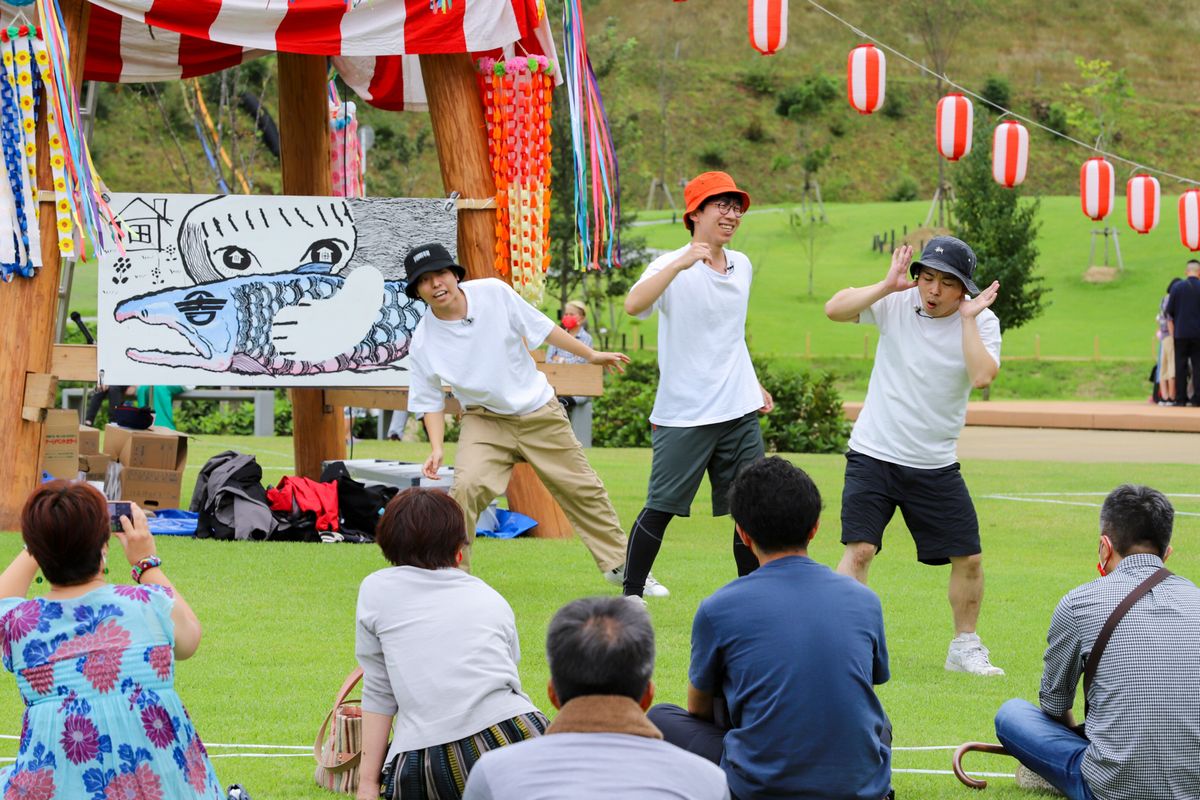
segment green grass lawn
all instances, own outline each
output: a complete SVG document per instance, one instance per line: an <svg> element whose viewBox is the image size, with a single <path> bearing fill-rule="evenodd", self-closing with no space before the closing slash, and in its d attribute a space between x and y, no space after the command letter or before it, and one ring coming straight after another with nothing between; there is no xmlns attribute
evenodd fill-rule
<svg viewBox="0 0 1200 800"><path fill-rule="evenodd" d="M1002 701L1014 695L1036 700L1044 635L1054 604L1068 589L1094 577L1097 507L990 499L988 495L1045 492L1081 493L1058 500L1090 504L1121 481L1145 482L1171 494L1195 492L1195 470L1187 466L974 461L964 464L964 474L975 495L983 532L988 583L980 630L1006 677L989 679L946 673L941 666L952 630L945 597L947 570L916 565L912 542L897 522L871 572L872 586L883 597L893 678L879 693L894 724L896 747L925 747L994 739L990 719ZM353 662L353 614L360 579L386 564L374 546L213 542L163 537L158 542L169 574L196 609L206 634L197 656L179 666L177 685L205 741L217 744L309 745L334 693ZM544 632L552 613L570 598L617 591L602 580L579 541L480 541L473 560L477 574L503 594L515 609L524 651L521 672L526 691L547 713ZM695 516L674 522L654 572L673 592L672 597L649 604L658 637L656 683L661 701L684 702L691 618L699 601L733 577L730 520L710 517L706 488L694 504ZM240 782L261 798L329 798L312 784L311 758L218 758L214 762L222 783ZM649 470L648 450L593 449L590 453L623 521L630 521L642 503ZM813 475L825 498L824 522L811 555L828 565L837 562L842 457L804 455L791 457ZM287 439L198 437L192 442L185 494L207 457L230 447L256 453L270 483L291 470L291 442ZM896 772L895 784L901 797L962 797L967 790L948 775ZM1200 573L1196 516L1179 517L1171 568L1188 577ZM949 751L896 751L896 770L948 770ZM18 734L22 705L11 679L0 692L0 734ZM355 457L422 458L423 445L358 443ZM967 765L976 771L1012 772L1012 761L978 754ZM1020 796L1010 780L997 778L988 794L999 798ZM17 535L0 536L0 558L10 559L20 546ZM1195 495L1176 500L1180 512L1200 512ZM2 740L0 757L13 755L16 741ZM803 609L780 609L802 623ZM238 751L213 746L213 755L224 756ZM821 720L811 720L812 735L820 735Z"/></svg>

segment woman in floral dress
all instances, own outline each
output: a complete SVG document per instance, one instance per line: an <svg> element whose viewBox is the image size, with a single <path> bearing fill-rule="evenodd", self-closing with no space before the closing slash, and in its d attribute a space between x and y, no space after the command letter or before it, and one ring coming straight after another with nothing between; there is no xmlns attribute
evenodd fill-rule
<svg viewBox="0 0 1200 800"><path fill-rule="evenodd" d="M106 578L110 520L105 498L88 484L56 480L35 489L22 510L22 534L26 547L0 576L0 645L5 669L13 673L26 706L16 762L0 772L3 800L160 800L224 798L203 745L174 688L174 660L190 658L199 645L202 630L194 613L166 578L142 509L132 504L132 519L121 516L122 531L116 532L134 573L135 584L109 584ZM39 566L51 589L43 596L25 599Z"/></svg>

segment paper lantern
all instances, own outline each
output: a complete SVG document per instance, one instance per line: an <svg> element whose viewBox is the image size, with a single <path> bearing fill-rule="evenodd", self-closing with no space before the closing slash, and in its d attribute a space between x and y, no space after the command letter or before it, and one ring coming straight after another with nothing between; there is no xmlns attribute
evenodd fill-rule
<svg viewBox="0 0 1200 800"><path fill-rule="evenodd" d="M765 55L773 54L785 46L787 37L787 0L749 0L749 35L752 46Z"/></svg>
<svg viewBox="0 0 1200 800"><path fill-rule="evenodd" d="M995 130L993 144L993 176L997 183L1009 188L1019 185L1025 179L1028 156L1028 131L1023 125L1013 119L999 124Z"/></svg>
<svg viewBox="0 0 1200 800"><path fill-rule="evenodd" d="M1130 179L1127 184L1127 218L1129 226L1141 234L1147 234L1158 225L1160 210L1160 185L1157 179L1149 175L1139 174Z"/></svg>
<svg viewBox="0 0 1200 800"><path fill-rule="evenodd" d="M1191 251L1200 251L1200 189L1192 189L1184 192L1179 199L1179 218L1180 234L1183 245Z"/></svg>
<svg viewBox="0 0 1200 800"><path fill-rule="evenodd" d="M936 133L938 151L945 158L951 161L956 161L970 153L972 145L973 125L973 106L969 99L960 94L954 93L940 99L937 106Z"/></svg>
<svg viewBox="0 0 1200 800"><path fill-rule="evenodd" d="M1101 221L1110 213L1113 203L1115 188L1114 170L1111 164L1100 156L1086 160L1081 168L1080 179L1080 195L1083 214L1095 221Z"/></svg>
<svg viewBox="0 0 1200 800"><path fill-rule="evenodd" d="M862 114L870 114L880 109L884 103L886 78L886 60L884 52L871 44L865 44L855 48L850 52L847 69L847 89L849 104Z"/></svg>

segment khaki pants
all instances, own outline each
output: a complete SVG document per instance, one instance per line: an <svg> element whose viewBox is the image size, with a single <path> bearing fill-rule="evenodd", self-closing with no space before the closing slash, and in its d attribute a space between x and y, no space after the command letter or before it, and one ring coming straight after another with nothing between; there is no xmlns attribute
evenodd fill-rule
<svg viewBox="0 0 1200 800"><path fill-rule="evenodd" d="M480 407L469 407L465 410L459 439L452 496L462 507L465 515L469 541L473 543L477 517L493 499L506 491L514 463L525 461L532 467L559 505L602 571L606 572L625 564L626 537L602 482L590 465L573 433L565 411L557 400L552 400L544 406L524 416L501 415ZM470 546L464 550L462 569L469 571Z"/></svg>

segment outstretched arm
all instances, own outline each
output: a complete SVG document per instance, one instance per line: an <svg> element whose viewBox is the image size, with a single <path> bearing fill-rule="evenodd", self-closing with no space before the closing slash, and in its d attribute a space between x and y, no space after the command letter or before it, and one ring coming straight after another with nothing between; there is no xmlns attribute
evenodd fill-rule
<svg viewBox="0 0 1200 800"><path fill-rule="evenodd" d="M633 287L625 300L624 307L628 314L636 316L642 314L654 304L678 274L690 268L699 261L711 264L711 247L706 243L693 241L683 254L658 272Z"/></svg>
<svg viewBox="0 0 1200 800"><path fill-rule="evenodd" d="M600 365L614 372L624 372L624 364L631 360L624 353L597 351L562 329L556 326L545 339L547 343L559 349L564 350L585 359L592 364Z"/></svg>
<svg viewBox="0 0 1200 800"><path fill-rule="evenodd" d="M998 373L999 366L984 345L977 323L978 314L993 303L998 295L999 283L995 281L976 297L960 302L959 311L962 321L962 346L967 370L974 388L984 388L993 381Z"/></svg>
<svg viewBox="0 0 1200 800"><path fill-rule="evenodd" d="M917 284L909 277L908 269L912 259L913 250L911 246L904 245L893 251L891 264L886 277L878 283L860 288L851 287L838 292L825 304L825 312L828 318L836 322L849 322L856 321L862 312L887 295L913 287Z"/></svg>

